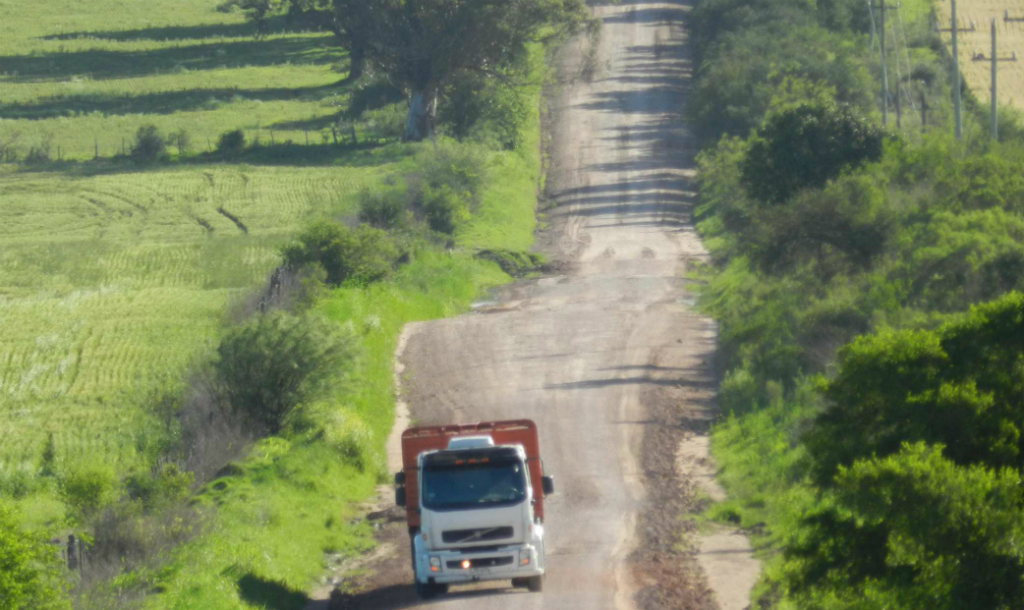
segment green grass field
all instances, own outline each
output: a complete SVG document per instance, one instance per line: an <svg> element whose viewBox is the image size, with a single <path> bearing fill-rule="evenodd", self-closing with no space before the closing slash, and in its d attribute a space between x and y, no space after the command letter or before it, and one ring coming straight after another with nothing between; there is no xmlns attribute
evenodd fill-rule
<svg viewBox="0 0 1024 610"><path fill-rule="evenodd" d="M0 5L4 18L0 24L0 85L5 93L0 100L0 137L16 133L27 148L48 140L64 159L107 157L121 151L140 125L151 122L167 134L183 128L190 133L194 150L203 151L224 131L240 128L269 142L273 130L275 142L305 142L309 130L312 143L322 143L320 132L347 103L348 94L336 84L343 78L346 61L337 47L329 46L330 34L274 30L264 38L254 40L255 29L238 13L226 14L215 11L217 0L182 0L160 3L107 0L90 1L48 0L44 2L4 1Z"/></svg>
<svg viewBox="0 0 1024 610"><path fill-rule="evenodd" d="M149 389L174 376L215 340L231 300L262 283L279 261L278 247L313 217L352 215L354 192L386 175L401 152L392 147L356 150L326 145L319 130L347 106L348 92L337 84L344 76L344 57L321 33L275 31L257 41L243 15L218 13L210 0L146 3L103 0L85 3L50 0L36 3L0 2L4 17L0 25L0 141L13 139L21 155L49 140L53 162L40 165L0 164L0 429L0 483L35 473L46 436L53 433L59 461L101 461L128 468L145 446L134 423ZM238 128L283 145L290 138L303 150L291 164L286 153L266 164L257 153L250 165L211 163L194 156L174 165L143 169L111 158L142 124L155 124L165 133L187 130L198 153L225 131ZM304 129L312 131L307 148Z"/></svg>
<svg viewBox="0 0 1024 610"><path fill-rule="evenodd" d="M321 215L343 216L352 214L352 192L378 179L390 164L366 167L317 168L206 166L76 177L55 172L35 173L9 172L0 177L4 196L0 214L0 317L5 321L0 330L0 427L6 439L0 450L3 471L34 469L47 433L55 433L59 458L90 459L131 463L137 446L129 424L143 391L163 376L173 375L215 339L227 305L241 291L259 285L279 262L278 246L307 221Z"/></svg>

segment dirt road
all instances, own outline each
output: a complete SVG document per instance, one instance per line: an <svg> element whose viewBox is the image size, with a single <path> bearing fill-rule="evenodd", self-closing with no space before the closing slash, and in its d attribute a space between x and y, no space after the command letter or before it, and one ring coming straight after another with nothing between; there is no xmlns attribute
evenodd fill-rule
<svg viewBox="0 0 1024 610"><path fill-rule="evenodd" d="M742 609L757 572L743 538L723 531L701 540L679 516L709 494L705 431L714 391L711 369L716 333L713 321L694 314L683 274L690 263L706 256L691 223L693 145L680 116L690 72L683 23L686 5L674 2L623 2L595 9L604 24L601 42L592 54L583 42L568 63L570 79L555 104L548 192L554 203L540 244L563 274L507 286L469 315L408 327L402 362L401 392L415 422L425 424L527 417L538 422L546 470L556 476L558 490L548 509L548 576L543 595L510 590L506 583L457 588L429 605L440 608L482 610L515 607L519 609L714 608L716 596L725 610ZM413 606L405 534L394 535L395 559L371 568L386 574L375 590L336 607L392 608ZM711 594L697 564L703 557L717 560L715 579L722 590Z"/></svg>

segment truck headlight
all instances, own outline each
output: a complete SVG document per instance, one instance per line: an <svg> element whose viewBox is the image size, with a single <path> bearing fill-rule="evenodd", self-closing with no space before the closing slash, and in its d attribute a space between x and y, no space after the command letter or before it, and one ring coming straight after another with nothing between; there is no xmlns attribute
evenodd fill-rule
<svg viewBox="0 0 1024 610"><path fill-rule="evenodd" d="M440 567L440 558L433 556L429 558L430 572L438 572Z"/></svg>
<svg viewBox="0 0 1024 610"><path fill-rule="evenodd" d="M519 554L519 562L520 566L526 566L530 564L531 560L531 551L528 549L522 549Z"/></svg>

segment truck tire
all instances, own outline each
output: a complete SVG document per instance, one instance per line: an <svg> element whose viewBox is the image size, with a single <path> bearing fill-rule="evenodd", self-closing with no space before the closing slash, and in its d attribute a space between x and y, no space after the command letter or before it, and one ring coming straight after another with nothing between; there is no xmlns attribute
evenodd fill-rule
<svg viewBox="0 0 1024 610"><path fill-rule="evenodd" d="M526 588L528 585L528 578L513 578L511 582L513 588Z"/></svg>
<svg viewBox="0 0 1024 610"><path fill-rule="evenodd" d="M543 592L543 574L538 576L527 578L527 587L530 592Z"/></svg>
<svg viewBox="0 0 1024 610"><path fill-rule="evenodd" d="M415 591L418 598L422 600L429 600L434 598L442 592L439 586L427 583L421 583L417 581L415 583Z"/></svg>

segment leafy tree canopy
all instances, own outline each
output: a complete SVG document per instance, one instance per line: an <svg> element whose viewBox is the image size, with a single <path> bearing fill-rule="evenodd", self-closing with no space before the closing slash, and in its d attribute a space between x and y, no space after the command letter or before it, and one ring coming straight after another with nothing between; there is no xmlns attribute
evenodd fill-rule
<svg viewBox="0 0 1024 610"><path fill-rule="evenodd" d="M507 79L506 70L521 63L528 44L547 36L556 36L596 27L584 0L259 0L251 13L262 18L269 12L261 9L266 1L272 2L276 10L309 20L335 33L340 44L349 51L355 77L362 71L362 63L369 62L410 93L410 109L404 138L419 141L432 133L439 91L461 75L477 73ZM240 0L244 6L252 0Z"/></svg>
<svg viewBox="0 0 1024 610"><path fill-rule="evenodd" d="M805 518L802 529L788 541L784 584L799 606L823 610L880 609L1007 610L1024 606L1024 549L1014 542L1024 535L1022 484L1019 472L1010 469L994 470L981 465L963 467L942 456L942 447L920 443L904 444L897 453L886 457L859 461L849 468L841 468L824 507Z"/></svg>
<svg viewBox="0 0 1024 610"><path fill-rule="evenodd" d="M61 610L70 608L70 600L65 594L64 578L61 570L59 550L48 543L45 537L24 531L11 508L0 502L0 608L14 610Z"/></svg>
<svg viewBox="0 0 1024 610"><path fill-rule="evenodd" d="M761 202L772 205L782 204L801 189L821 187L847 170L881 158L883 139L881 130L842 107L830 104L800 106L771 117L753 140L741 167L743 184L750 196Z"/></svg>
<svg viewBox="0 0 1024 610"><path fill-rule="evenodd" d="M1024 294L1012 292L990 303L975 308L961 320L934 331L890 331L859 338L838 352L840 368L837 377L823 386L833 406L818 418L805 440L814 459L818 483L828 486L839 467L873 455L883 457L897 453L904 442L925 442L944 446L943 454L957 464L1024 469L1024 348Z"/></svg>

